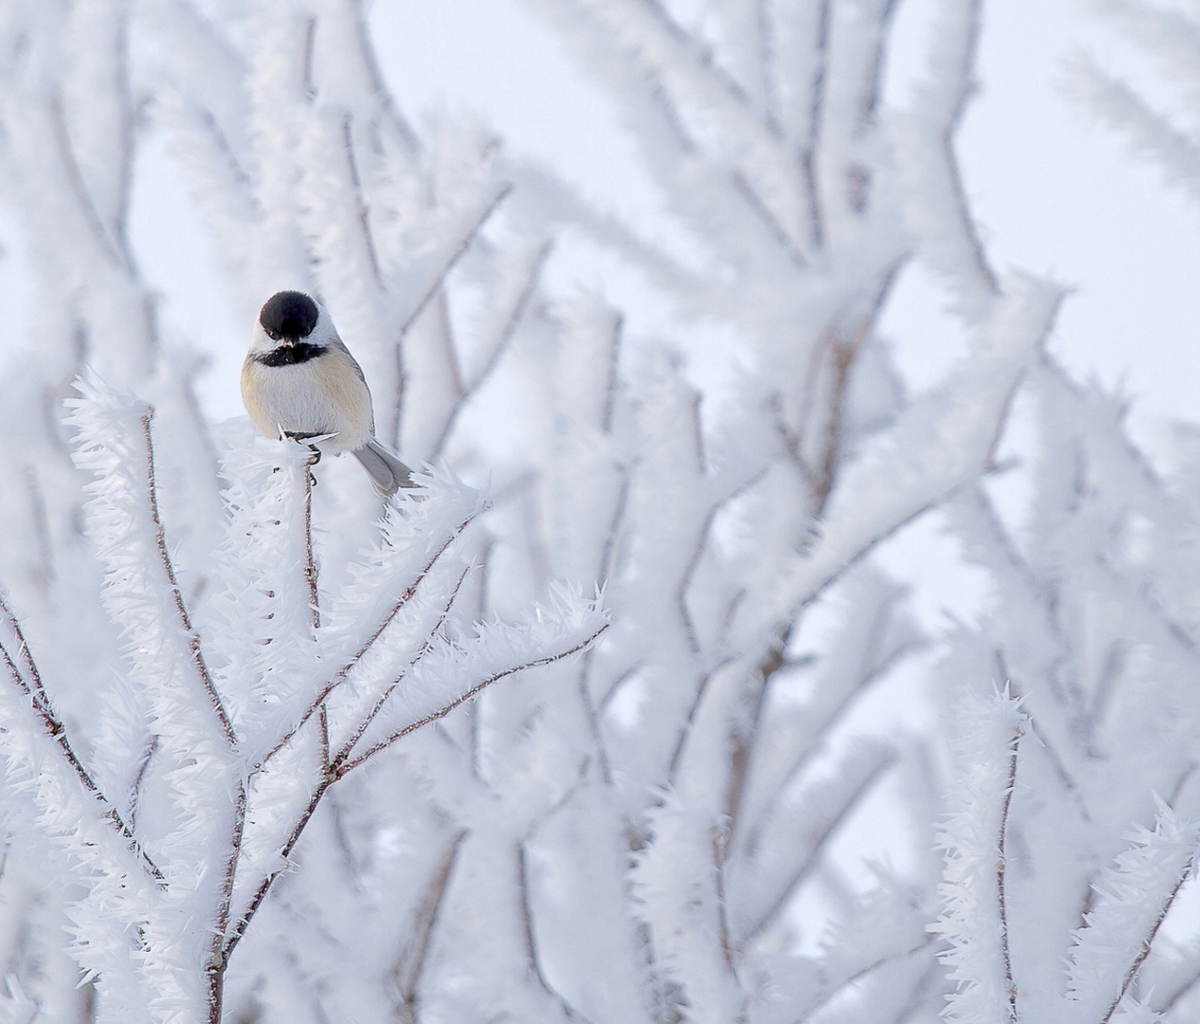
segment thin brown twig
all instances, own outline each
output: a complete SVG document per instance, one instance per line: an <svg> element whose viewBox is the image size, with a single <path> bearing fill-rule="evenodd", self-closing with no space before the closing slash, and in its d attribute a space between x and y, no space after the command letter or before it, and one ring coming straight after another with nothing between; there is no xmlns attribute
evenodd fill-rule
<svg viewBox="0 0 1200 1024"><path fill-rule="evenodd" d="M307 805L299 816L280 851L279 858L284 864L261 879L247 908L236 923L231 923L223 934L222 959L226 964L247 930L249 924L257 912L270 889L286 868L291 853L325 793L334 780L332 773L325 773L315 789Z"/></svg>
<svg viewBox="0 0 1200 1024"><path fill-rule="evenodd" d="M431 878L424 897L416 910L414 922L409 931L409 937L392 972L400 1000L395 1014L402 1024L416 1024L418 1017L420 985L432 938L451 876L467 831L463 829L455 834Z"/></svg>
<svg viewBox="0 0 1200 1024"><path fill-rule="evenodd" d="M33 657L32 652L22 630L19 620L7 603L2 592L0 592L0 615L18 643L18 656L24 668L28 673L32 689L41 700L48 700L41 676Z"/></svg>
<svg viewBox="0 0 1200 1024"><path fill-rule="evenodd" d="M445 262L434 281L421 296L401 323L399 331L401 343L429 303L443 286L446 277L470 247L479 231L504 199L512 192L512 184L505 183L496 193L490 202L468 231L458 246Z"/></svg>
<svg viewBox="0 0 1200 1024"><path fill-rule="evenodd" d="M159 886L165 886L166 878L142 846L114 804L108 799L82 763L70 743L64 725L56 714L44 689L34 687L23 675L7 648L0 642L0 656L8 670L11 679L28 698L47 735L57 743L65 759L86 791L101 803L103 809L103 818L109 820L129 847L134 851Z"/></svg>
<svg viewBox="0 0 1200 1024"><path fill-rule="evenodd" d="M497 339L484 364L465 386L445 419L442 429L432 449L431 458L436 458L442 451L465 404L473 397L492 374L512 339L531 300L553 245L547 240L539 249L526 274L524 283L513 304Z"/></svg>
<svg viewBox="0 0 1200 1024"><path fill-rule="evenodd" d="M1017 1020L1017 987L1014 979L1009 934L1006 881L1008 826L1016 779L1019 755L1018 743L1024 731L1022 725L1018 724L1009 745L1010 753L1010 769L1003 802L1001 821L997 844L999 854L996 865L998 913L1000 924L1000 936L1002 959L1005 971L1006 992L1008 1001L1008 1020L1014 1024Z"/></svg>
<svg viewBox="0 0 1200 1024"><path fill-rule="evenodd" d="M443 718L458 707L471 700L488 687L499 680L523 671L555 663L583 650L592 644L609 626L605 623L583 641L566 650L526 662L497 672L478 683L443 707L395 732L372 746L351 761L346 762L339 772L339 778L401 739L423 727Z"/></svg>
<svg viewBox="0 0 1200 1024"><path fill-rule="evenodd" d="M319 724L321 759L322 771L328 772L332 764L328 714L328 706L322 703L319 713Z"/></svg>
<svg viewBox="0 0 1200 1024"><path fill-rule="evenodd" d="M348 113L342 120L343 147L347 157L347 164L356 206L361 235L374 282L378 287L382 287L382 273L370 221L369 205L367 201L358 166L354 145L352 125L352 115Z"/></svg>
<svg viewBox="0 0 1200 1024"><path fill-rule="evenodd" d="M270 889L286 868L288 859L329 787L379 752L412 733L447 716L451 712L474 697L498 680L525 670L543 666L566 658L588 646L609 626L605 623L587 638L569 649L515 666L496 673L472 687L436 711L404 727L352 760L339 765L332 765L323 775L304 810L299 815L280 852L279 858L284 865L268 874L260 881L247 908L235 925L225 933L223 956L226 962L244 935L249 924L257 912Z"/></svg>
<svg viewBox="0 0 1200 1024"><path fill-rule="evenodd" d="M319 709L334 689L346 680L354 667L379 639L387 628L420 587L434 566L462 532L477 518L478 513L473 513L461 522L452 534L435 552L356 651L328 681L310 703L295 726L282 736L254 769L256 773L284 748Z"/></svg>
<svg viewBox="0 0 1200 1024"><path fill-rule="evenodd" d="M236 733L204 659L199 634L193 625L182 594L168 550L158 503L154 448L151 427L154 409L150 406L141 419L147 469L146 481L149 510L155 533L155 540L160 561L165 573L178 618L187 640L189 652L200 683L216 716L228 744L234 748L237 744Z"/></svg>
<svg viewBox="0 0 1200 1024"><path fill-rule="evenodd" d="M129 826L131 830L135 830L140 801L141 792L145 777L154 755L158 749L161 738L156 734L151 737L145 749L131 785L131 798L129 814Z"/></svg>
<svg viewBox="0 0 1200 1024"><path fill-rule="evenodd" d="M234 806L234 817L228 855L222 881L221 895L210 943L209 960L205 971L208 984L209 1024L221 1024L224 982L227 964L227 958L224 951L224 937L229 924L237 870L243 842L248 797L246 784L243 780L239 784Z"/></svg>
<svg viewBox="0 0 1200 1024"><path fill-rule="evenodd" d="M336 768L348 759L354 748L404 679L408 671L415 667L430 650L435 639L440 633L470 571L470 566L463 568L433 627L428 631L425 639L416 653L396 679L385 688L346 742L331 761L327 760L327 765ZM326 730L325 736L326 750L328 756L328 735ZM324 714L324 704L321 709Z"/></svg>
<svg viewBox="0 0 1200 1024"><path fill-rule="evenodd" d="M1170 892L1148 934L1139 945L1138 950L1124 976L1121 988L1099 1024L1110 1024L1118 1007L1132 986L1151 951L1156 937L1180 891L1192 874L1192 863L1190 859Z"/></svg>
<svg viewBox="0 0 1200 1024"><path fill-rule="evenodd" d="M312 524L312 515L313 479L310 467L317 461L317 452L315 448L313 452L301 467L304 478L303 501L305 545L305 563L303 574L309 595L310 621L313 631L319 630L321 623L318 582L318 571L314 550Z"/></svg>

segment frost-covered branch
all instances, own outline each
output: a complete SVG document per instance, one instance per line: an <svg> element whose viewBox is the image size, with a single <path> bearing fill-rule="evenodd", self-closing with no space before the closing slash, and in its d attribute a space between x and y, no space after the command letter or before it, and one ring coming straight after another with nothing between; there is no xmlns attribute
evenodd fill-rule
<svg viewBox="0 0 1200 1024"><path fill-rule="evenodd" d="M1018 701L1007 694L997 694L990 702L979 700L956 716L962 732L957 739L957 794L962 804L943 827L939 844L946 852L945 880L942 887L945 910L934 929L951 944L941 959L951 966L950 978L959 984L949 1000L946 1016L954 1020L1016 1022L1018 988L1012 974L1006 882L1009 821L1018 755L1018 743L1025 721Z"/></svg>

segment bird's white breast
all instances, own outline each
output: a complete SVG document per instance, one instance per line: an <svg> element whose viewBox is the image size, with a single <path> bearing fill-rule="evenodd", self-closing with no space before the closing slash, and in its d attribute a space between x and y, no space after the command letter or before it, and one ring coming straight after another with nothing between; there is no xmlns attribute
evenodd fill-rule
<svg viewBox="0 0 1200 1024"><path fill-rule="evenodd" d="M242 391L247 410L258 428L267 436L279 436L280 431L336 435L318 446L330 455L363 447L372 436L373 429L370 393L352 357L342 349L330 347L321 354L301 363L267 367L250 356L245 362L242 374Z"/></svg>

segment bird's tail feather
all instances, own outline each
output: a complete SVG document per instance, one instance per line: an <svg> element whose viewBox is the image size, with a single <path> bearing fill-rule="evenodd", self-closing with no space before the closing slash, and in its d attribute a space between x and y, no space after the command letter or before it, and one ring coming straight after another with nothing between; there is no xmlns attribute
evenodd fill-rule
<svg viewBox="0 0 1200 1024"><path fill-rule="evenodd" d="M416 486L412 479L412 471L386 448L372 437L364 447L357 449L353 453L369 474L376 489L385 497L390 497L398 488Z"/></svg>

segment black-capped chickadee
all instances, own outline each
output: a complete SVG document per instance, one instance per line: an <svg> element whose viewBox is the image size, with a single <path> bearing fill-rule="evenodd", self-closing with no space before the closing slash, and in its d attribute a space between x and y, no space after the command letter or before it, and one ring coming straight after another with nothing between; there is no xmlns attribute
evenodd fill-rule
<svg viewBox="0 0 1200 1024"><path fill-rule="evenodd" d="M414 486L410 470L375 438L371 396L361 368L340 339L327 311L309 296L298 291L280 291L264 304L257 320L240 379L244 404L253 422L265 435L303 440L325 438L314 443L319 454L353 453L369 474L378 492L388 497L400 487Z"/></svg>

